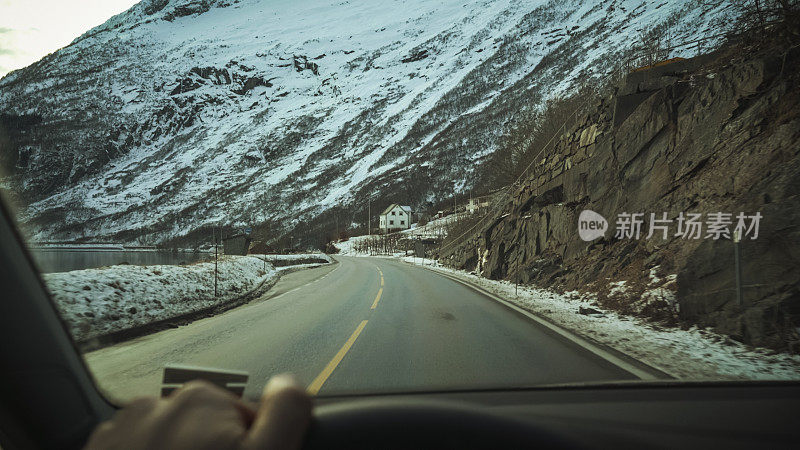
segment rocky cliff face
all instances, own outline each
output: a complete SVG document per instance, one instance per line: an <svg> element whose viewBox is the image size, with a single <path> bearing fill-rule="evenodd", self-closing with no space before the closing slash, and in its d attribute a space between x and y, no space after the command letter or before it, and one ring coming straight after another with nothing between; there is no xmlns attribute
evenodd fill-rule
<svg viewBox="0 0 800 450"><path fill-rule="evenodd" d="M511 192L492 221L464 244L445 248L439 258L455 266L477 270L486 276L594 293L601 305L666 322L709 326L751 345L797 350L800 319L800 229L800 85L796 74L800 71L800 53L796 48L743 56L734 49L631 73L613 98L602 100L535 165L528 180ZM733 213L730 231L736 227L738 212L762 215L758 237L745 236L740 245L743 303L737 301L733 236L708 237L710 213ZM579 238L577 217L585 208L601 214L610 222L605 237L587 243ZM620 213L644 213L640 238L617 238L615 222ZM679 214L702 213L703 228L698 240L676 236ZM672 219L666 238L660 228L648 239L649 226L667 224L651 220L650 213Z"/></svg>
<svg viewBox="0 0 800 450"><path fill-rule="evenodd" d="M53 54L0 80L0 127L9 129L0 154L8 170L0 184L23 204L20 217L35 240L115 240L159 243L213 224L237 226L270 221L278 234L300 223L306 225L334 206L361 220L367 193L395 202L420 205L469 186L482 159L493 150L505 124L517 114L588 79L604 77L644 33L667 31L675 40L686 41L699 33L713 33L727 16L726 2L710 9L694 1L630 0L599 1L461 0L438 1L184 0L145 0Z"/></svg>

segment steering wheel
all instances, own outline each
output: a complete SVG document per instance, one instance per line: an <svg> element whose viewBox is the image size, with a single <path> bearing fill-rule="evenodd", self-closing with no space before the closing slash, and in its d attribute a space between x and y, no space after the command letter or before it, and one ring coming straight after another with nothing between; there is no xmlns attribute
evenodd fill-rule
<svg viewBox="0 0 800 450"><path fill-rule="evenodd" d="M575 449L581 447L536 425L489 413L471 406L453 402L410 400L384 400L360 400L315 408L315 416L306 438L303 448L311 450L336 448L359 449L479 448L486 449L524 448L562 448Z"/></svg>

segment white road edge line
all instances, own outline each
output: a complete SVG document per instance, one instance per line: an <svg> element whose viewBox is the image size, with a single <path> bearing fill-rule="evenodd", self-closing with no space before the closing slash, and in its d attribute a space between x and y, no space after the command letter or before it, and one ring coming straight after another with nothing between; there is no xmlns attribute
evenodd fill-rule
<svg viewBox="0 0 800 450"><path fill-rule="evenodd" d="M633 364L615 355L611 352L567 330L524 309L466 280L463 280L453 275L427 267L422 267L431 271L476 290L486 296L512 309L554 332L566 339L600 357L620 368L643 380L659 380L665 378L657 376L650 372L640 368ZM653 370L669 375L667 372L654 367ZM650 365L640 362L640 364L649 366ZM627 355L628 358L635 359Z"/></svg>

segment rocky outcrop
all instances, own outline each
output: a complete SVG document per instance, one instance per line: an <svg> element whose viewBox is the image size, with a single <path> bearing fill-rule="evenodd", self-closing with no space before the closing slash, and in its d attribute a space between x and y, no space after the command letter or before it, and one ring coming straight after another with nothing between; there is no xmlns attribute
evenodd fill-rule
<svg viewBox="0 0 800 450"><path fill-rule="evenodd" d="M429 53L427 49L417 49L412 51L409 55L401 60L402 63L407 63L416 62L424 59L428 57Z"/></svg>
<svg viewBox="0 0 800 450"><path fill-rule="evenodd" d="M258 86L273 87L271 80L266 80L260 76L243 74L228 68L220 69L213 67L195 67L190 70L188 75L182 78L176 80L176 85L170 92L169 96L174 96L193 91L207 84L216 85L233 85L232 91L237 94L243 95ZM236 66L246 73L248 68L239 66L233 63L229 63L229 66Z"/></svg>
<svg viewBox="0 0 800 450"><path fill-rule="evenodd" d="M148 15L152 15L160 11L166 7L170 0L151 0L145 4L143 10L144 14Z"/></svg>
<svg viewBox="0 0 800 450"><path fill-rule="evenodd" d="M172 10L165 14L164 19L168 21L171 21L177 18L183 17L196 14L202 14L209 11L213 2L208 0L194 0L186 3L176 5Z"/></svg>
<svg viewBox="0 0 800 450"><path fill-rule="evenodd" d="M305 70L309 70L315 75L319 75L319 68L318 64L310 60L307 56L303 55L293 55L293 66L297 72L301 72Z"/></svg>
<svg viewBox="0 0 800 450"><path fill-rule="evenodd" d="M598 303L628 313L676 323L710 326L741 341L755 345L797 350L800 317L800 126L798 78L800 53L797 48L784 55L743 57L730 48L716 54L632 73L613 98L601 100L577 125L562 136L554 149L536 161L526 182L512 189L501 212L465 242L438 255L444 263L481 272L486 277L511 279L563 289L597 293ZM732 236L708 237L706 227L698 240L676 236L678 215L698 212L706 223L715 212L732 213L731 231L736 225L737 213L761 214L758 238L747 235L741 243L742 303L737 300ZM610 228L602 238L586 243L578 236L578 214L587 208L606 217ZM620 213L643 213L640 238L616 238L615 222ZM660 223L651 220L650 212L673 220L665 238L661 229L647 239L649 227ZM625 295L613 294L609 282L627 280ZM677 296L652 296L652 290L663 285Z"/></svg>
<svg viewBox="0 0 800 450"><path fill-rule="evenodd" d="M14 171L18 164L27 165L27 160L29 156L29 149L22 146L18 146L12 145L12 142L19 142L21 136L27 133L34 127L42 121L41 116L34 114L15 115L11 114L0 113L0 166L9 171Z"/></svg>

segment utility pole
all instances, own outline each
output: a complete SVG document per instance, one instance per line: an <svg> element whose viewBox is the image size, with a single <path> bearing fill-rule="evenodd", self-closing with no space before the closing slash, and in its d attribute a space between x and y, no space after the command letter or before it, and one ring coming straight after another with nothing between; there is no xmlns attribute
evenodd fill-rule
<svg viewBox="0 0 800 450"><path fill-rule="evenodd" d="M741 260L740 247L741 236L739 230L735 230L733 234L734 252L734 263L736 287L737 304L741 307L743 303L742 286Z"/></svg>
<svg viewBox="0 0 800 450"><path fill-rule="evenodd" d="M215 260L214 281L214 296L217 297L218 295L218 240L216 234L216 230L214 233ZM220 232L221 234L221 229Z"/></svg>
<svg viewBox="0 0 800 450"><path fill-rule="evenodd" d="M453 186L453 202L454 206L453 213L453 218L455 221L455 215L457 211L456 194L456 184L454 181Z"/></svg>
<svg viewBox="0 0 800 450"><path fill-rule="evenodd" d="M370 255L372 256L374 253L374 243L372 242L371 235L371 191L368 195L368 220L367 225L369 238L368 239L370 242Z"/></svg>
<svg viewBox="0 0 800 450"><path fill-rule="evenodd" d="M216 238L215 237L215 229L213 225L212 228L212 245L215 245ZM215 264L214 284L215 286L215 298L216 296L216 262ZM216 261L216 256L215 259Z"/></svg>

